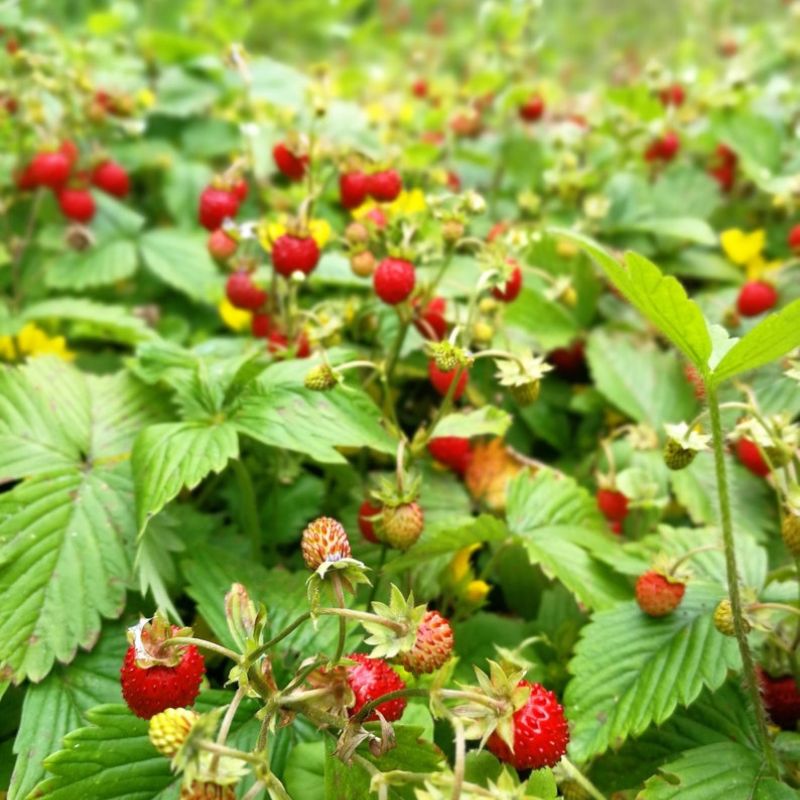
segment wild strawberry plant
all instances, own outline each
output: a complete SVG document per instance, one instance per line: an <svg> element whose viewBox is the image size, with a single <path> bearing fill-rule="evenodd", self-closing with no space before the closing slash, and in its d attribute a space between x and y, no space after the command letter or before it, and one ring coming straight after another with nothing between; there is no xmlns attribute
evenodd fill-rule
<svg viewBox="0 0 800 800"><path fill-rule="evenodd" d="M697 72L676 51L674 68L629 65L616 85L586 92L546 75L559 55L533 32L558 30L559 12L528 4L487 4L450 39L447 16L428 10L424 35L389 2L361 23L368 42L353 34L351 54L372 58L375 26L388 36L378 71L335 61L303 72L259 53L258 19L269 5L273 30L298 29L293 3L186 11L193 35L122 2L62 29L10 2L1 5L0 208L8 232L0 251L3 297L0 337L0 784L12 800L216 798L474 800L481 798L790 798L798 795L800 501L798 443L800 318L794 93L785 63L797 47L785 19L722 35ZM361 12L319 5L307 34L357 23Z"/></svg>

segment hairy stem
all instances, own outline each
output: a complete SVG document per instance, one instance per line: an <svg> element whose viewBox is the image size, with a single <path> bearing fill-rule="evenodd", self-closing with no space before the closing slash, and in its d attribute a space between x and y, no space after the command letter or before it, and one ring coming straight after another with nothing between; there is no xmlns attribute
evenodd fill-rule
<svg viewBox="0 0 800 800"><path fill-rule="evenodd" d="M358 713L354 716L353 721L357 723L363 722L373 710L384 703L389 702L395 699L414 697L428 697L430 692L426 689L418 688L405 688L388 693L381 696L364 705Z"/></svg>
<svg viewBox="0 0 800 800"><path fill-rule="evenodd" d="M301 625L310 619L311 613L310 611L303 614L252 653L250 654L249 659L251 662L256 660L260 657L268 652L273 646L292 633Z"/></svg>
<svg viewBox="0 0 800 800"><path fill-rule="evenodd" d="M233 651L219 644L202 639L191 637L173 637L164 642L164 646L175 645L193 645L199 648L214 652L225 657L238 662L240 656Z"/></svg>
<svg viewBox="0 0 800 800"><path fill-rule="evenodd" d="M347 627L346 618L343 616L339 616L339 632L336 653L332 663L336 664L341 660L346 642ZM345 601L340 576L334 573L331 582L334 594L337 604L341 609L345 609Z"/></svg>

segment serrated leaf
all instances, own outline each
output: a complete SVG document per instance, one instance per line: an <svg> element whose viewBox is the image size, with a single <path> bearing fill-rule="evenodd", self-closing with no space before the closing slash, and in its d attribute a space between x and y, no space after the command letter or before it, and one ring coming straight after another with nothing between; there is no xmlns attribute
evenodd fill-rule
<svg viewBox="0 0 800 800"><path fill-rule="evenodd" d="M647 233L679 239L699 244L711 246L717 244L717 237L710 225L702 219L689 217L676 217L672 218L659 218L638 220L625 226L628 230Z"/></svg>
<svg viewBox="0 0 800 800"><path fill-rule="evenodd" d="M643 800L797 800L799 794L787 785L765 774L762 754L733 742L724 742L693 749L681 754L677 759L662 767L659 775L648 780L644 790L639 796Z"/></svg>
<svg viewBox="0 0 800 800"><path fill-rule="evenodd" d="M66 662L73 658L78 647L91 645L99 631L101 618L118 616L123 606L126 582L130 579L130 552L135 533L129 451L132 438L141 425L156 420L153 392L124 374L99 377L84 375L58 359L36 359L20 371L30 384L31 402L35 402L37 388L46 386L49 410L63 459L61 465L45 472L42 463L27 463L35 471L12 490L0 496L0 664L9 677L39 681L49 672L55 660ZM15 431L16 420L6 420L7 430ZM52 443L52 438L41 441L39 447Z"/></svg>
<svg viewBox="0 0 800 800"><path fill-rule="evenodd" d="M17 759L9 789L9 800L23 800L45 774L43 759L60 748L63 735L87 722L86 713L96 705L122 702L118 672L127 644L123 627L114 624L105 630L102 637L90 653L82 653L69 666L56 668L42 683L30 686L26 693L14 749Z"/></svg>
<svg viewBox="0 0 800 800"><path fill-rule="evenodd" d="M469 438L484 435L490 435L498 437L504 436L512 421L509 413L494 406L488 405L476 410L460 413L454 413L444 416L431 432L433 437L456 437Z"/></svg>
<svg viewBox="0 0 800 800"><path fill-rule="evenodd" d="M656 620L643 614L634 601L623 603L613 609L597 613L583 630L569 669L574 676L568 686L565 697L568 718L572 724L571 756L579 763L622 743L626 738L643 733L650 725L665 722L679 706L692 704L706 686L713 689L722 685L729 669L737 669L740 662L735 640L725 637L714 628L712 618L714 608L723 595L723 587L695 581L688 584L682 604L671 615Z"/></svg>
<svg viewBox="0 0 800 800"><path fill-rule="evenodd" d="M290 797L306 800L325 800L325 784L324 779L326 754L323 741L316 741L297 744L290 753L286 765L284 775L284 785Z"/></svg>
<svg viewBox="0 0 800 800"><path fill-rule="evenodd" d="M589 339L587 358L596 387L610 402L637 422L646 423L660 432L664 423L676 423L693 416L697 405L691 385L685 380L682 368L674 353L661 351L651 344L643 344L621 335L613 335L597 330Z"/></svg>
<svg viewBox="0 0 800 800"><path fill-rule="evenodd" d="M158 278L170 286L196 300L208 302L216 301L222 294L223 280L209 254L203 238L193 233L174 229L156 229L147 232L140 237L139 244L145 266Z"/></svg>
<svg viewBox="0 0 800 800"><path fill-rule="evenodd" d="M139 433L134 443L132 455L132 463L136 495L137 525L140 532L144 529L148 521L185 487L193 489L211 472L219 473L224 469L230 459L238 457L238 439L235 428L230 423L206 424L199 422L180 422L149 426Z"/></svg>
<svg viewBox="0 0 800 800"><path fill-rule="evenodd" d="M623 265L592 240L569 231L559 230L558 234L570 239L580 246L601 266L613 283L633 305L671 341L700 371L705 372L712 350L712 346L705 318L696 303L689 299L683 286L673 277L664 275L655 264L635 253L627 253Z"/></svg>
<svg viewBox="0 0 800 800"><path fill-rule="evenodd" d="M549 577L558 579L577 597L590 608L606 608L630 596L627 582L593 555L593 551L605 551L604 561L618 546L604 530L596 505L588 493L571 478L559 478L551 470L542 470L534 476L523 472L509 483L507 517L509 530L520 538L528 553L531 563L538 564Z"/></svg>
<svg viewBox="0 0 800 800"><path fill-rule="evenodd" d="M794 301L777 313L769 315L732 346L718 363L711 376L712 381L717 385L739 374L765 365L779 358L800 346L800 299Z"/></svg>
<svg viewBox="0 0 800 800"><path fill-rule="evenodd" d="M85 251L68 253L55 260L47 269L45 281L48 286L55 288L63 288L78 291L82 289L113 284L133 274L137 266L137 256L136 249L132 242L126 239L112 239L98 244Z"/></svg>
<svg viewBox="0 0 800 800"><path fill-rule="evenodd" d="M546 297L539 291L524 288L519 297L508 307L505 316L506 322L535 337L543 349L550 349L566 345L574 339L580 331L580 325L568 308L564 304Z"/></svg>

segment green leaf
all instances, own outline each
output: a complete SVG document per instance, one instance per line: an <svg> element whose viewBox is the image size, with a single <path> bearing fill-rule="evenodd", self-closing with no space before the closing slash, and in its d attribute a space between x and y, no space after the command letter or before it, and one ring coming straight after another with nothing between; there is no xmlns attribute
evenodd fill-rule
<svg viewBox="0 0 800 800"><path fill-rule="evenodd" d="M690 750L681 754L678 758L661 768L661 775L648 779L644 791L638 796L643 800L797 800L799 794L787 785L764 774L763 758L762 754L735 742L722 742Z"/></svg>
<svg viewBox="0 0 800 800"><path fill-rule="evenodd" d="M55 319L81 323L86 334L95 338L130 344L158 338L156 334L140 319L131 315L124 307L104 304L81 298L62 297L31 305L21 315L23 322Z"/></svg>
<svg viewBox="0 0 800 800"><path fill-rule="evenodd" d="M148 521L185 487L193 489L211 472L220 473L225 467L230 458L238 458L238 439L235 428L230 423L208 424L197 422L168 423L147 427L140 432L133 446L132 463L136 494L137 524L139 532L144 529Z"/></svg>
<svg viewBox="0 0 800 800"><path fill-rule="evenodd" d="M758 368L780 358L800 345L800 299L794 301L777 313L769 315L732 346L716 366L711 377L714 384L719 384L741 373Z"/></svg>
<svg viewBox="0 0 800 800"><path fill-rule="evenodd" d="M736 152L737 156L741 159L748 172L759 173L762 169L777 170L781 163L782 135L777 126L767 118L738 109L735 112L722 113L714 122L715 139L723 142Z"/></svg>
<svg viewBox="0 0 800 800"><path fill-rule="evenodd" d="M592 608L607 608L631 595L627 582L594 556L593 552L604 552L606 560L618 545L605 530L595 503L590 495L571 478L560 478L551 470L541 470L534 476L523 472L511 481L508 488L507 518L509 529L522 540L532 564L538 564L548 577L559 579L581 602Z"/></svg>
<svg viewBox="0 0 800 800"><path fill-rule="evenodd" d="M137 255L135 247L132 242L126 239L112 239L98 244L83 252L71 252L60 257L49 266L45 278L47 285L54 288L63 288L77 291L88 288L109 285L128 277L135 272L137 265Z"/></svg>
<svg viewBox="0 0 800 800"><path fill-rule="evenodd" d="M184 227L194 228L197 224L197 218L198 198L205 187L210 183L213 176L213 170L203 163L189 162L179 158L173 159L170 169L166 172L163 193L165 203L171 214L178 224Z"/></svg>
<svg viewBox="0 0 800 800"><path fill-rule="evenodd" d="M101 617L116 617L123 607L125 587L130 578L130 553L135 531L129 449L138 428L159 418L152 406L154 394L125 374L98 377L84 375L58 359L36 359L20 370L28 382L30 404L45 404L52 421L52 436L33 442L42 450L56 443L62 461L48 472L37 458L18 465L33 469L30 476L0 498L0 665L16 682L26 677L38 682L50 671L54 661L71 661L78 647L89 647L99 633ZM1 421L6 430L18 434L25 421L9 416Z"/></svg>
<svg viewBox="0 0 800 800"><path fill-rule="evenodd" d="M284 785L290 797L306 800L325 800L325 782L324 778L326 756L324 743L320 741L297 744L292 750L288 758L284 773Z"/></svg>
<svg viewBox="0 0 800 800"><path fill-rule="evenodd" d="M708 223L701 219L689 217L674 217L639 220L626 226L629 230L679 239L703 245L713 246L717 244L717 236Z"/></svg>
<svg viewBox="0 0 800 800"><path fill-rule="evenodd" d="M29 687L25 695L19 729L13 746L17 759L9 790L9 800L23 800L45 774L42 762L44 758L60 748L63 736L88 721L86 714L92 707L106 703L118 703L122 700L119 681L119 669L127 644L123 628L115 624L105 630L100 640L90 653L81 653L68 667L58 667L41 683Z"/></svg>
<svg viewBox="0 0 800 800"><path fill-rule="evenodd" d="M587 349L587 356L593 379L599 391L615 406L637 422L646 423L660 432L664 423L674 423L693 417L697 405L691 386L685 379L682 368L674 353L661 351L652 343L645 344L622 335L613 335L599 329L591 335Z"/></svg>
<svg viewBox="0 0 800 800"><path fill-rule="evenodd" d="M394 453L397 445L382 426L380 412L370 398L361 390L345 385L325 393L308 390L303 385L303 377L310 366L302 360L271 365L252 383L239 399L239 407L231 417L240 433L271 446L301 452L322 463L346 463L346 459L337 451L335 447L366 447L382 453Z"/></svg>
<svg viewBox="0 0 800 800"><path fill-rule="evenodd" d="M486 405L479 409L461 413L446 414L431 432L432 437L457 437L468 438L485 435L500 437L504 436L511 423L511 417L509 413L494 406Z"/></svg>
<svg viewBox="0 0 800 800"><path fill-rule="evenodd" d="M572 726L571 757L581 762L643 732L652 724L666 721L679 705L690 705L705 687L716 688L722 685L729 670L739 668L739 657L735 640L723 636L713 627L713 609L724 593L722 587L697 581L688 584L683 601L677 610L667 617L655 619L643 614L634 601L626 602L613 609L596 613L584 630L569 668L574 677L567 687L565 703Z"/></svg>
<svg viewBox="0 0 800 800"><path fill-rule="evenodd" d="M149 270L162 281L195 300L209 302L216 301L222 294L222 278L209 254L203 237L196 234L175 229L158 229L146 232L139 241L143 261Z"/></svg>
<svg viewBox="0 0 800 800"><path fill-rule="evenodd" d="M547 298L539 291L532 289L523 289L518 298L508 306L505 315L506 322L533 336L545 350L563 346L574 340L580 331L580 327L576 319L562 303Z"/></svg>
<svg viewBox="0 0 800 800"><path fill-rule="evenodd" d="M557 231L561 235L577 243L601 266L613 283L633 305L671 341L704 374L713 349L706 321L699 307L689 299L683 286L673 277L664 275L655 264L634 253L627 253L622 265L592 240L569 231Z"/></svg>

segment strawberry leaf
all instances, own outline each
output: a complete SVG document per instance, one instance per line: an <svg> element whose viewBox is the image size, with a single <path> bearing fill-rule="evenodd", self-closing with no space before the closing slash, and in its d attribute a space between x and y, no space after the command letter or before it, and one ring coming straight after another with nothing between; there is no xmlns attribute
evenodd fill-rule
<svg viewBox="0 0 800 800"><path fill-rule="evenodd" d="M75 291L93 287L109 285L129 277L136 271L137 263L136 249L131 240L116 238L104 242L100 242L83 252L72 252L62 255L49 265L46 275L46 282L49 287L69 289Z"/></svg>
<svg viewBox="0 0 800 800"><path fill-rule="evenodd" d="M479 409L462 413L454 413L444 416L430 434L434 437L458 437L469 438L484 435L503 437L511 424L511 416L505 411L494 406L488 405Z"/></svg>

